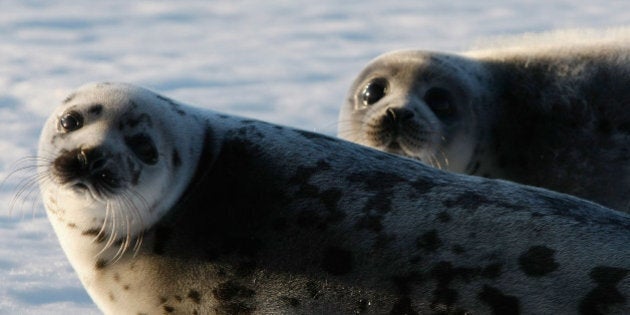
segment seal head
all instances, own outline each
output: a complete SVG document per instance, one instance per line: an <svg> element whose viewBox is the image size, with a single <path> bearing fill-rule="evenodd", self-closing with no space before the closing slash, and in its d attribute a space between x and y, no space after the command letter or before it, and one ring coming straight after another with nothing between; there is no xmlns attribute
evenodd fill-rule
<svg viewBox="0 0 630 315"><path fill-rule="evenodd" d="M481 136L478 127L484 117L481 109L473 106L484 95L481 81L484 73L477 64L453 55L415 51L396 51L376 58L360 73L350 89L340 113L338 135L342 138L389 152L417 159L438 168L461 172L465 171Z"/></svg>

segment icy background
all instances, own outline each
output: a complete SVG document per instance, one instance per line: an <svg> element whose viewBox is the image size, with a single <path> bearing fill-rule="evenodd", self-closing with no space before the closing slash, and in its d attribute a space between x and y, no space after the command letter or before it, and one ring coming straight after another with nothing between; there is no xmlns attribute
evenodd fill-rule
<svg viewBox="0 0 630 315"><path fill-rule="evenodd" d="M394 0L331 1L239 1L72 1L0 0L0 179L6 178L21 157L35 156L39 130L48 114L75 87L91 81L125 81L145 86L180 101L233 114L243 115L332 135L336 133L337 111L354 76L369 60L386 51L403 48L416 48L457 52L471 47L479 40L493 37L566 28L601 28L627 24L630 17L630 1L613 1L593 3L584 0L476 1ZM20 172L9 177L0 188L0 314L89 314L98 312L65 259L38 199L35 187L20 190L20 182L27 174ZM23 198L13 198L21 190Z"/></svg>

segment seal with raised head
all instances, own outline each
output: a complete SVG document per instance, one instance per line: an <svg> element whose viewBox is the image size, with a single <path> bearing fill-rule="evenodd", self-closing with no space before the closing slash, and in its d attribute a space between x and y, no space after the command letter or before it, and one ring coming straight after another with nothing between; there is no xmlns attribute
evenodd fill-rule
<svg viewBox="0 0 630 315"><path fill-rule="evenodd" d="M610 43L605 45L586 45L524 49L502 49L470 52L460 55L435 52L406 50L387 53L370 62L355 80L340 111L338 133L341 138L389 152L420 160L430 165L449 171L493 178L500 178L550 189L582 197L625 212L630 212L630 88L630 48Z"/></svg>
<svg viewBox="0 0 630 315"><path fill-rule="evenodd" d="M109 83L84 86L59 105L45 125L40 139L40 186L47 213L67 257L93 300L106 314L343 314L492 313L626 313L630 307L630 216L570 196L507 182L444 172L420 163L334 138L244 118L235 117L189 107L139 87L125 84Z"/></svg>

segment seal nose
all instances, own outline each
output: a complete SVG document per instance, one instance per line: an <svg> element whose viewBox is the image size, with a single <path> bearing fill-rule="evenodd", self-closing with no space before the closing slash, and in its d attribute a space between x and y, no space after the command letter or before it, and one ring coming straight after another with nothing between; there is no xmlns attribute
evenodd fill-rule
<svg viewBox="0 0 630 315"><path fill-rule="evenodd" d="M103 154L102 150L98 149L93 149L91 150L81 150L81 159L85 159L84 166L89 173L94 173L104 169L107 161L104 154Z"/></svg>
<svg viewBox="0 0 630 315"><path fill-rule="evenodd" d="M64 152L53 161L53 168L57 176L64 182L89 177L107 171L107 158L103 152L103 150L98 148L90 149L78 149L80 148Z"/></svg>
<svg viewBox="0 0 630 315"><path fill-rule="evenodd" d="M391 108L387 108L387 109L382 122L384 127L388 129L396 130L399 125L413 118L415 114L411 110L404 108Z"/></svg>

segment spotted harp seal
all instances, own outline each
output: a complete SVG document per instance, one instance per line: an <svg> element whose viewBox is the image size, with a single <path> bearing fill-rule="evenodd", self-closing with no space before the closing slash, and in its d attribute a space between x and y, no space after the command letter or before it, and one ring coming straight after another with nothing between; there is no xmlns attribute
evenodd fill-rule
<svg viewBox="0 0 630 315"><path fill-rule="evenodd" d="M630 216L576 198L507 182L447 173L414 161L322 135L193 108L133 85L105 83L83 86L56 109L41 132L40 161L50 161L39 169L44 204L59 241L85 288L101 310L109 314L409 314L433 312L512 313L581 313L598 312L622 313L630 308Z"/></svg>
<svg viewBox="0 0 630 315"><path fill-rule="evenodd" d="M342 138L392 153L414 158L448 171L494 178L500 178L580 196L619 210L630 212L630 59L630 48L609 43L605 45L583 45L526 49L502 49L471 52L462 55L409 50L387 53L370 62L355 80L340 112L338 134Z"/></svg>

